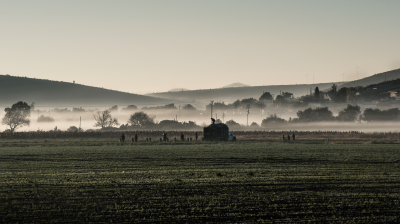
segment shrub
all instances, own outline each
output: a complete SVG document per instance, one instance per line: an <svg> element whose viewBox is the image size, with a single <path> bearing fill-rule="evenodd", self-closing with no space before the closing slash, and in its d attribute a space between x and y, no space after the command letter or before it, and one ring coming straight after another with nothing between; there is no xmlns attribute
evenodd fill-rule
<svg viewBox="0 0 400 224"><path fill-rule="evenodd" d="M54 122L55 121L52 117L48 116L41 115L37 120L37 122Z"/></svg>

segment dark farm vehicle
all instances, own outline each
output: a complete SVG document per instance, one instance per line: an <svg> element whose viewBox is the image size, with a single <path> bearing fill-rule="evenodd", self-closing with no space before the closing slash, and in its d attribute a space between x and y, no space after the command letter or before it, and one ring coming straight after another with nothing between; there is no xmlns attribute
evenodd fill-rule
<svg viewBox="0 0 400 224"><path fill-rule="evenodd" d="M212 124L207 127L204 127L204 140L207 141L236 141L236 136L231 134L227 125L219 123L220 124Z"/></svg>

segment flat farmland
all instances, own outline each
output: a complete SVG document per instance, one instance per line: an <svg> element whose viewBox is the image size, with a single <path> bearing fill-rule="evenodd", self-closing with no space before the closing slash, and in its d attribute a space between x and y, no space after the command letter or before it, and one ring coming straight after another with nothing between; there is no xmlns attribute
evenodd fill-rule
<svg viewBox="0 0 400 224"><path fill-rule="evenodd" d="M398 141L302 140L288 143L275 140L260 140L216 143L198 142L158 142L118 143L111 139L88 139L4 140L0 141L0 223L63 223L67 222L126 223L163 223L168 222L191 223L246 223L261 222L288 223L313 222L376 223L399 222L400 206L400 145Z"/></svg>

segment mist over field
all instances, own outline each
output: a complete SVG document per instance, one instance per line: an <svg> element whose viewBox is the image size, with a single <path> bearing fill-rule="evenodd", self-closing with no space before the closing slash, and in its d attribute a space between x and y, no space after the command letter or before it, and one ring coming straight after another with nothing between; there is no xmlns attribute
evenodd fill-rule
<svg viewBox="0 0 400 224"><path fill-rule="evenodd" d="M245 111L238 112L232 111L224 111L218 110L213 112L213 117L219 119L225 123L230 120L233 120L241 125L240 127L230 127L230 131L241 130L289 131L291 130L302 131L349 131L372 132L400 132L400 121L388 122L367 122L363 121L353 122L311 122L283 123L279 124L273 123L261 127L261 121L271 114L276 114L287 120L292 119L297 117L297 109L290 109L286 111L263 110L251 108L248 118L248 122L249 126L247 126L247 115ZM58 130L65 131L71 126L80 127L85 131L101 130L101 127L94 127L95 121L92 115L101 110L91 108L83 112L54 112L53 107L49 114L49 109L41 109L39 113L35 111L32 112L30 118L30 125L19 128L17 131L47 131L54 130L56 126ZM156 110L139 110L126 111L119 109L120 110L111 112L112 117L118 119L119 125L114 127L118 128L121 125L127 124L130 116L136 112L143 111L151 117L153 117L156 124L163 120L173 120L177 118L179 122L187 122L191 121L197 123L198 127L190 129L200 131L205 126L211 124L210 115L210 110L199 110L193 111L160 109ZM54 122L38 122L38 116L49 116L54 119ZM339 111L345 107L343 106L337 108L333 108L334 115L337 116ZM9 128L4 125L0 125L0 132L4 131ZM257 123L259 126L250 126L253 122ZM3 117L5 113L3 108L0 116ZM222 113L226 115L222 119ZM157 131L160 128L152 128ZM173 130L168 128L163 128L167 130Z"/></svg>

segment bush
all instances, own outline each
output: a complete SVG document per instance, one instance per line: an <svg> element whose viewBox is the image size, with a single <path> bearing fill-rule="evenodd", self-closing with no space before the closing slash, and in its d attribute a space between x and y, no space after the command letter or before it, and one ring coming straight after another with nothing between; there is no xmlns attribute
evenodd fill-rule
<svg viewBox="0 0 400 224"><path fill-rule="evenodd" d="M275 114L271 115L267 117L268 118L262 120L261 126L264 127L268 125L266 124L275 123L284 123L287 121L279 117Z"/></svg>
<svg viewBox="0 0 400 224"><path fill-rule="evenodd" d="M37 122L54 122L55 121L52 117L48 116L41 115L37 120Z"/></svg>
<svg viewBox="0 0 400 224"><path fill-rule="evenodd" d="M75 126L71 126L66 130L69 132L83 132L83 129L79 128L78 128Z"/></svg>

